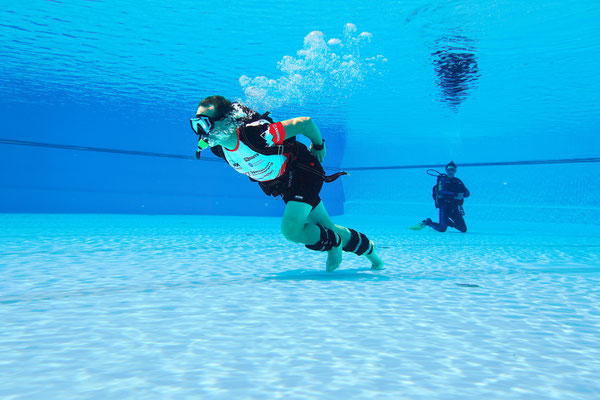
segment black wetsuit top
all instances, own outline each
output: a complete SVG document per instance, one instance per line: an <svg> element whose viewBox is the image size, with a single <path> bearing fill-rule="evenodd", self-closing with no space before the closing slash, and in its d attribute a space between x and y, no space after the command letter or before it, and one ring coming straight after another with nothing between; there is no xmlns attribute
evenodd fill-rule
<svg viewBox="0 0 600 400"><path fill-rule="evenodd" d="M445 207L458 207L464 203L464 199L454 199L459 193L464 193L464 198L471 196L469 191L461 180L455 177L451 178L445 175L443 175L438 178L438 182L433 189L433 197L436 202L436 208Z"/></svg>

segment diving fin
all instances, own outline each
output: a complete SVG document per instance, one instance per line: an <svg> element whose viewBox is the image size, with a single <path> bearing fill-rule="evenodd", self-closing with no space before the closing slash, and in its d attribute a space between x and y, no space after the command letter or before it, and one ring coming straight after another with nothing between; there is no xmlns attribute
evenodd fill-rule
<svg viewBox="0 0 600 400"><path fill-rule="evenodd" d="M416 230L420 230L426 227L427 225L425 220L415 225L411 226L408 227L408 229Z"/></svg>

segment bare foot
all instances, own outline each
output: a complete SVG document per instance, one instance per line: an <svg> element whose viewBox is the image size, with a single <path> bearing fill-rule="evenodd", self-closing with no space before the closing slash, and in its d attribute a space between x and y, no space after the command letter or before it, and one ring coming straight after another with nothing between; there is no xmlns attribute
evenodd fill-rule
<svg viewBox="0 0 600 400"><path fill-rule="evenodd" d="M376 253L374 248L370 255L366 255L366 258L372 263L371 268L373 270L380 270L384 269L384 263L383 261Z"/></svg>
<svg viewBox="0 0 600 400"><path fill-rule="evenodd" d="M342 252L342 246L333 247L333 248L327 252L327 256L326 269L327 272L332 272L336 269L341 265L343 253Z"/></svg>

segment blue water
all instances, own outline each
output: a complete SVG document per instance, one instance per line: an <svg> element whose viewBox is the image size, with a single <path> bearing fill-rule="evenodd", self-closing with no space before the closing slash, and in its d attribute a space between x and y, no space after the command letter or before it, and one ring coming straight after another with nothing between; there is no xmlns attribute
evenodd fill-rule
<svg viewBox="0 0 600 400"><path fill-rule="evenodd" d="M200 99L216 93L251 104L281 120L301 115L311 115L326 138L329 152L325 164L329 169L402 165L443 165L451 159L460 164L470 163L591 158L599 158L600 83L596 69L600 47L599 6L594 2L522 1L381 1L376 7L356 1L306 2L263 1L258 4L238 1L204 4L184 0L175 5L157 1L135 2L4 0L0 20L0 112L2 116L0 172L0 212L74 212L281 215L280 201L266 201L261 190L206 154L201 161L11 144L6 141L156 153L194 158L195 138L187 123ZM328 185L323 193L332 214L342 214L348 195L357 186L347 180ZM242 212L231 194L231 185L250 207ZM572 206L589 207L577 200L584 187L572 195ZM536 174L524 167L518 174L534 181ZM368 177L373 182L390 182L375 172ZM560 188L577 176L562 174ZM494 169L478 168L476 176L486 176ZM532 193L539 199L544 189L533 188ZM382 198L376 191L370 193L370 200ZM563 192L557 186L550 198ZM599 171L597 162L587 168Z"/></svg>
<svg viewBox="0 0 600 400"><path fill-rule="evenodd" d="M328 1L197 2L33 1L0 0L0 379L0 398L13 399L476 399L595 399L600 397L600 233L600 191L596 185L600 171L600 80L596 79L600 50L600 5L587 1L406 1ZM349 254L335 273L324 272L324 256L285 241L280 232L281 200L265 197L257 186L208 154L194 160L196 144L188 122L201 98L215 93L241 101L282 120L302 115L312 116L327 141L327 171L347 170L351 174L325 186L321 195L335 222L366 232L377 246L387 269L373 272L365 260ZM459 165L458 174L473 194L465 203L468 233L407 230L407 226L436 215L427 168L452 161Z"/></svg>

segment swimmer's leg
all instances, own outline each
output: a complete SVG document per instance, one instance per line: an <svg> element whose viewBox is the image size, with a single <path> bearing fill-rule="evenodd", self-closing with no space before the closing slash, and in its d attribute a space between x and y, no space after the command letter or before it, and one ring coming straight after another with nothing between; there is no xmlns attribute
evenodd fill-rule
<svg viewBox="0 0 600 400"><path fill-rule="evenodd" d="M432 222L429 218L425 220L426 224L434 229L439 232L445 232L447 229L447 212L446 207L442 206L440 206L439 211L439 223Z"/></svg>
<svg viewBox="0 0 600 400"><path fill-rule="evenodd" d="M308 218L312 210L311 204L293 201L289 201L286 205L281 225L281 231L285 238L293 242L305 244L308 249L319 251L326 251L328 254L326 265L326 270L330 272L338 268L342 260L342 241L337 231L314 220Z"/></svg>
<svg viewBox="0 0 600 400"><path fill-rule="evenodd" d="M333 223L326 210L322 201L312 211L308 216L308 220L333 230L341 237L342 243L342 247L344 251L352 252L358 255L364 255L371 263L371 269L376 270L383 269L384 263L376 253L374 244L364 234Z"/></svg>
<svg viewBox="0 0 600 400"><path fill-rule="evenodd" d="M450 217L453 221L453 225L449 224L449 226L451 226L463 233L466 233L467 229L466 223L465 222L457 207L452 211Z"/></svg>

